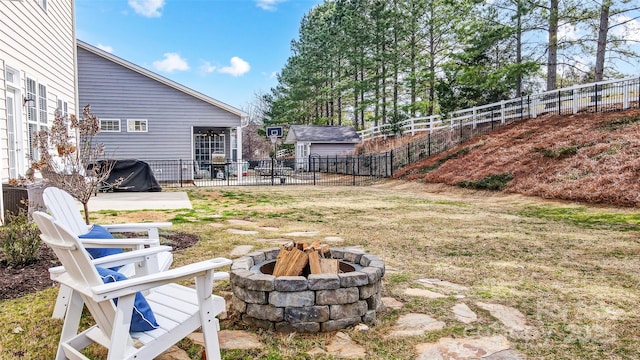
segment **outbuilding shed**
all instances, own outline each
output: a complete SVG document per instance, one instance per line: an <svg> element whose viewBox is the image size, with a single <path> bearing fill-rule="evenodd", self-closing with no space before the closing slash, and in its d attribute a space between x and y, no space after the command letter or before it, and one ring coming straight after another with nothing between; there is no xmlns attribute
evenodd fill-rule
<svg viewBox="0 0 640 360"><path fill-rule="evenodd" d="M330 156L343 156L352 155L356 145L360 143L361 139L353 127L349 126L310 126L295 125L291 126L285 139L285 144L295 144L296 164L296 169L303 169L307 170L309 156L325 157Z"/></svg>

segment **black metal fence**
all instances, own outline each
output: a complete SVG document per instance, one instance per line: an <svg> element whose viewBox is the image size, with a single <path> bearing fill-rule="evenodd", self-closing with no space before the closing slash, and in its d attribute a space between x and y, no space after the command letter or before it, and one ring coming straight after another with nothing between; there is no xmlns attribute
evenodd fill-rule
<svg viewBox="0 0 640 360"><path fill-rule="evenodd" d="M396 148L387 153L391 160L392 166L392 176L394 171L407 165L438 154L448 150L461 143L476 136L487 134L494 130L524 119L524 117L517 117L513 116L507 120L502 120L497 117L475 125L470 123L454 127L442 129L427 134L423 137Z"/></svg>
<svg viewBox="0 0 640 360"><path fill-rule="evenodd" d="M405 129L414 129L414 132L408 131L402 132L406 134L414 134L420 131L427 131L424 137L390 151L389 155L392 160L392 172L409 164L445 151L467 140L513 123L546 114L568 115L583 112L602 112L619 111L640 107L640 78L635 78L616 81L611 81L557 90L475 108L471 110L462 110L456 113L456 117L435 122L431 118L431 125L438 124L438 126L426 127L413 123Z"/></svg>
<svg viewBox="0 0 640 360"><path fill-rule="evenodd" d="M396 124L389 123L371 127L359 132L360 137L364 140L396 135L413 135L427 132L431 133L449 128L464 133L463 127L471 126L475 127L487 123L504 122L553 114L560 115L576 114L582 112L603 112L636 108L640 107L640 77L623 79L615 79L597 83L585 84L529 95L485 105L455 111L449 114L439 114L428 116L408 119Z"/></svg>
<svg viewBox="0 0 640 360"><path fill-rule="evenodd" d="M266 159L210 164L201 163L191 160L154 160L146 161L152 170L157 181L164 187L182 187L249 186L320 185L363 185L370 184L381 178L388 177L392 174L390 153L362 156L335 156L325 157L311 156L306 159L299 161L293 158L281 159Z"/></svg>
<svg viewBox="0 0 640 360"><path fill-rule="evenodd" d="M392 177L396 170L409 164L445 151L469 139L515 122L547 114L567 115L582 112L606 112L640 107L640 77L575 86L458 111L445 118L440 115L406 120L400 124L400 134L388 130L389 124L375 127L360 133L364 139L392 136L414 135L420 132L426 133L424 137L385 153L351 156L310 156L304 159L264 159L235 162L204 164L191 160L161 160L147 161L161 185L167 187L205 186L256 185L363 185L370 184L381 178Z"/></svg>

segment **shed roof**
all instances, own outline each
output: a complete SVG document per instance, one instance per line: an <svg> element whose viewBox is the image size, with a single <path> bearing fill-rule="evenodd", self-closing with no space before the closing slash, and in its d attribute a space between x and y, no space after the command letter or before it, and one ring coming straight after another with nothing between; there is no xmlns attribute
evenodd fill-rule
<svg viewBox="0 0 640 360"><path fill-rule="evenodd" d="M211 104L217 107L239 116L242 118L248 116L243 111L223 102L217 100L199 92L162 76L137 65L114 55L80 40L75 40L78 47L102 57L124 67L139 73L161 83L178 90L203 101Z"/></svg>
<svg viewBox="0 0 640 360"><path fill-rule="evenodd" d="M284 143L292 144L299 141L317 143L360 143L360 137L352 126L312 126L292 125L290 128Z"/></svg>

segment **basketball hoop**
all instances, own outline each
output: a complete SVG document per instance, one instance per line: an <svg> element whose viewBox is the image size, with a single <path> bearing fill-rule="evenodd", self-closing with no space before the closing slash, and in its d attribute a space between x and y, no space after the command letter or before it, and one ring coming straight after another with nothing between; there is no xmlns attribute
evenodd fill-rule
<svg viewBox="0 0 640 360"><path fill-rule="evenodd" d="M271 141L272 144L276 144L277 138L278 140L278 135L276 134L273 134L269 135L269 137Z"/></svg>

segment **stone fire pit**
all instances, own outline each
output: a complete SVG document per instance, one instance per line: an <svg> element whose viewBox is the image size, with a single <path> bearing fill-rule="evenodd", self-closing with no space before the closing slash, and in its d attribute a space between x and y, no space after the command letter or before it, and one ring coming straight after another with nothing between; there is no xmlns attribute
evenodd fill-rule
<svg viewBox="0 0 640 360"><path fill-rule="evenodd" d="M384 262L377 256L367 254L359 250L331 248L331 258L339 260L340 274L310 274L302 276L287 276L273 277L272 273L280 248L271 248L250 253L234 261L231 268L230 279L233 291L232 308L239 313L243 322L252 326L284 332L302 332L311 333L335 331L361 322L370 323L375 320L376 313L381 307L381 284L385 269Z"/></svg>

